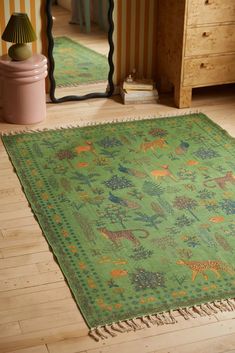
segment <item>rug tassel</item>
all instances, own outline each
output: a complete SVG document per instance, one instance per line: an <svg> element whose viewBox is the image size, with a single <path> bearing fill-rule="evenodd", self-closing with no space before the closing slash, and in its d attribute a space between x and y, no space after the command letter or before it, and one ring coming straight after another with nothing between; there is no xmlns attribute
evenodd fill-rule
<svg viewBox="0 0 235 353"><path fill-rule="evenodd" d="M43 128L30 129L27 127L23 129L17 131L4 132L0 132L0 136L7 136L20 134L25 133L39 133L45 131L51 131L76 128L87 127L85 126L101 125L126 122L139 121L139 120L144 121L153 120L157 118L166 118L170 117L174 118L177 116L181 116L192 115L196 114L201 113L201 111L197 109L189 109L191 110L187 110L184 112L177 112L166 114L162 114L160 113L157 117L154 115L145 117L147 115L135 117L137 116L124 117L123 119L118 118L110 120L106 120L93 122L84 122L82 119L79 123L75 123L67 124L62 126L50 128Z"/></svg>
<svg viewBox="0 0 235 353"><path fill-rule="evenodd" d="M224 312L228 311L227 307L227 303L226 303L222 300L221 299L220 304L223 312Z"/></svg>
<svg viewBox="0 0 235 353"><path fill-rule="evenodd" d="M228 310L227 304L222 301L220 301L221 311L223 312L227 312Z"/></svg>
<svg viewBox="0 0 235 353"><path fill-rule="evenodd" d="M166 324L164 316L163 317L162 313L159 313L158 315L160 318L163 325Z"/></svg>
<svg viewBox="0 0 235 353"><path fill-rule="evenodd" d="M108 338L102 331L102 327L97 327L96 330L96 334L102 339L107 339Z"/></svg>
<svg viewBox="0 0 235 353"><path fill-rule="evenodd" d="M134 319L132 319L132 321L135 326L137 330L143 329L143 326L138 322L136 318Z"/></svg>
<svg viewBox="0 0 235 353"><path fill-rule="evenodd" d="M136 331L136 327L132 321L133 320L126 320L126 324L132 329L130 330Z"/></svg>
<svg viewBox="0 0 235 353"><path fill-rule="evenodd" d="M160 318L156 315L158 314L156 314L153 316L154 324L159 326L162 325Z"/></svg>
<svg viewBox="0 0 235 353"><path fill-rule="evenodd" d="M228 300L224 300L222 301L224 306L226 307L227 311L233 311L233 310L229 304Z"/></svg>
<svg viewBox="0 0 235 353"><path fill-rule="evenodd" d="M141 320L149 329L151 326L151 325L148 318L145 316L143 316L142 315Z"/></svg>
<svg viewBox="0 0 235 353"><path fill-rule="evenodd" d="M167 312L165 313L161 313L162 316L164 320L165 325L166 324L171 324L172 323L170 317L168 313Z"/></svg>
<svg viewBox="0 0 235 353"><path fill-rule="evenodd" d="M208 308L212 311L213 314L217 314L218 313L217 309L210 303L205 304L207 307Z"/></svg>
<svg viewBox="0 0 235 353"><path fill-rule="evenodd" d="M159 314L156 314L155 317L156 317L156 321L158 325L163 325L164 324L162 320L162 319Z"/></svg>
<svg viewBox="0 0 235 353"><path fill-rule="evenodd" d="M95 329L91 329L88 334L89 334L89 336L95 340L97 343L100 339L97 335L95 331L97 331Z"/></svg>
<svg viewBox="0 0 235 353"><path fill-rule="evenodd" d="M112 330L122 333L125 332L123 328L122 328L117 324L113 323L111 326Z"/></svg>
<svg viewBox="0 0 235 353"><path fill-rule="evenodd" d="M161 321L161 325L164 325L164 319L161 314L162 313L158 313L157 315L160 321Z"/></svg>
<svg viewBox="0 0 235 353"><path fill-rule="evenodd" d="M156 324L156 320L154 316L152 315L148 315L149 320L154 326Z"/></svg>
<svg viewBox="0 0 235 353"><path fill-rule="evenodd" d="M197 317L194 312L192 308L191 310L188 306L187 308L185 308L186 313L190 316L190 317L195 318Z"/></svg>
<svg viewBox="0 0 235 353"><path fill-rule="evenodd" d="M104 330L108 333L113 337L114 337L118 335L114 332L113 331L111 327L110 325L110 327L107 325L105 325L104 328Z"/></svg>
<svg viewBox="0 0 235 353"><path fill-rule="evenodd" d="M151 314L144 316L126 320L122 321L115 322L109 325L102 326L98 326L97 328L90 329L89 336L93 338L97 342L104 339L108 338L107 334L112 337L116 337L118 332L121 333L139 330L148 327L149 329L153 325L173 324L178 323L173 310L168 310L170 311L155 314ZM235 300L230 298L219 301L220 300L199 305L195 305L191 307L180 308L176 310L183 316L185 320L189 320L191 318L196 318L197 315L204 316L209 316L220 312L235 311Z"/></svg>
<svg viewBox="0 0 235 353"><path fill-rule="evenodd" d="M202 313L202 316L205 316L210 315L205 311L207 310L203 310L203 306L201 305L199 306Z"/></svg>
<svg viewBox="0 0 235 353"><path fill-rule="evenodd" d="M221 312L227 311L225 309L225 307L221 301L218 301L217 304L219 307Z"/></svg>
<svg viewBox="0 0 235 353"><path fill-rule="evenodd" d="M126 325L126 332L133 331L134 330L132 325L133 324L129 323L129 320L126 320L122 322Z"/></svg>
<svg viewBox="0 0 235 353"><path fill-rule="evenodd" d="M124 332L126 332L131 331L130 327L125 326L124 324L125 323L120 321L119 320L118 325L123 331Z"/></svg>
<svg viewBox="0 0 235 353"><path fill-rule="evenodd" d="M140 326L136 319L130 319L132 320L127 320L127 324L135 331L143 328L141 325Z"/></svg>
<svg viewBox="0 0 235 353"><path fill-rule="evenodd" d="M201 308L203 312L204 310L205 314L210 315L212 314L212 310L211 312L210 308L208 308L205 304L204 306L202 303Z"/></svg>
<svg viewBox="0 0 235 353"><path fill-rule="evenodd" d="M203 312L201 308L199 307L201 306L195 306L197 305L193 306L194 311L198 314L200 315L198 316L206 316L205 313L206 312Z"/></svg>
<svg viewBox="0 0 235 353"><path fill-rule="evenodd" d="M177 321L175 317L174 318L173 310L170 310L169 313L169 315L171 319L171 323L174 323L172 324L177 323Z"/></svg>
<svg viewBox="0 0 235 353"><path fill-rule="evenodd" d="M235 310L235 301L231 299L227 299L227 302L229 306L230 306L232 310Z"/></svg>
<svg viewBox="0 0 235 353"><path fill-rule="evenodd" d="M189 316L188 313L184 310L186 309L183 309L179 308L178 311L184 318L186 320L190 319L189 318Z"/></svg>
<svg viewBox="0 0 235 353"><path fill-rule="evenodd" d="M223 312L223 310L220 302L216 301L212 304L221 312Z"/></svg>
<svg viewBox="0 0 235 353"><path fill-rule="evenodd" d="M167 312L169 324L174 324L175 323L173 315L174 314L169 312L171 311Z"/></svg>

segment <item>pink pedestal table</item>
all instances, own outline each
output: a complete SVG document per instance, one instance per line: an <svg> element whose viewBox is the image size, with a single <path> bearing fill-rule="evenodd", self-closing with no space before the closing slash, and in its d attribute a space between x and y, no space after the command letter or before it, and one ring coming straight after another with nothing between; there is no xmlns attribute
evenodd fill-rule
<svg viewBox="0 0 235 353"><path fill-rule="evenodd" d="M0 58L0 75L2 82L2 93L3 117L7 122L17 124L33 124L38 123L44 120L46 116L46 105L45 82L45 78L47 75L47 58L39 53L24 61L12 61L6 54Z"/></svg>

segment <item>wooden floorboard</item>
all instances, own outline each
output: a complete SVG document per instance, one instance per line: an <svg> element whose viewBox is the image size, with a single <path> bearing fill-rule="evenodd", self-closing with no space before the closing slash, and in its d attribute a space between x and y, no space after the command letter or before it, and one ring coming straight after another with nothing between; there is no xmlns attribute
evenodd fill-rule
<svg viewBox="0 0 235 353"><path fill-rule="evenodd" d="M172 347L169 347L165 349L155 350L148 353L235 353L235 335L233 334L228 334L230 335L226 335L201 341L201 340L197 342L191 343L184 345L175 346L174 342L172 342Z"/></svg>
<svg viewBox="0 0 235 353"><path fill-rule="evenodd" d="M38 346L32 347L24 349L16 350L9 352L12 353L48 353L48 351L46 345L40 345Z"/></svg>

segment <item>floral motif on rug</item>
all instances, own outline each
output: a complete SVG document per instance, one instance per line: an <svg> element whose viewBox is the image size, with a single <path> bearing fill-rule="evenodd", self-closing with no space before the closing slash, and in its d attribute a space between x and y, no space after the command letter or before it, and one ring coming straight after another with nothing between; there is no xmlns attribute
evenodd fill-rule
<svg viewBox="0 0 235 353"><path fill-rule="evenodd" d="M174 323L175 319L172 310L178 310L185 318L227 310L234 310L235 284L235 224L234 220L235 208L235 149L234 139L202 113L191 115L106 124L3 136L2 139L24 189L27 198L67 280L76 301L95 339L104 338L108 334L115 335L115 331L134 330L151 324Z"/></svg>

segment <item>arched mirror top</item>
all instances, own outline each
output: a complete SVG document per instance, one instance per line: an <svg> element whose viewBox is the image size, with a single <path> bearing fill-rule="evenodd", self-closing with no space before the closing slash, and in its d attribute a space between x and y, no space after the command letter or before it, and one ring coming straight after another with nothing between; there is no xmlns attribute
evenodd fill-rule
<svg viewBox="0 0 235 353"><path fill-rule="evenodd" d="M68 89L68 95L61 96L57 91L60 90L58 82L58 76L55 69L61 65L63 66L63 62L55 62L58 60L58 56L55 57L55 49L63 45L62 41L65 40L72 46L76 46L84 47L78 43L75 43L72 38L68 38L60 34L60 37L56 38L53 34L53 25L55 28L55 17L52 10L56 3L58 6L58 1L50 0L46 0L47 31L48 45L48 74L50 82L50 86L49 93L51 101L55 103L59 103L69 101L77 101L92 98L99 98L111 96L114 90L113 79L114 66L113 63L113 55L114 47L112 38L114 26L112 17L114 4L114 0L105 0L107 3L107 11L105 19L107 23L106 28L108 47L106 58L107 62L107 67L105 79L105 90L99 93L99 84L91 85L89 89L92 91L88 93L84 88L84 81L80 84L75 84L72 82L70 86L75 88L75 94L71 94L72 89ZM83 13L77 13L79 25L74 21L73 17L74 13L71 13L70 17L70 21L67 21L67 24L72 26L76 30L80 31L83 36L87 33L92 33L93 29L85 26L90 25L90 17L88 24L86 17L86 7L89 3L89 10L90 8L90 0L75 0L77 6L82 6ZM100 58L101 61L101 55L91 50L90 51L91 56L94 55L94 59L97 63ZM73 82L76 78L76 74L70 73ZM104 0L92 0L97 2L100 6ZM85 67L84 68L90 76L89 68ZM91 61L86 59L86 53L84 54L85 61ZM73 1L67 0L72 5L73 7ZM84 78L87 73L83 73ZM96 15L101 16L100 12ZM96 53L100 56L95 57ZM73 48L69 48L69 50L73 50ZM87 57L89 57L89 51ZM100 69L96 71L101 71Z"/></svg>

